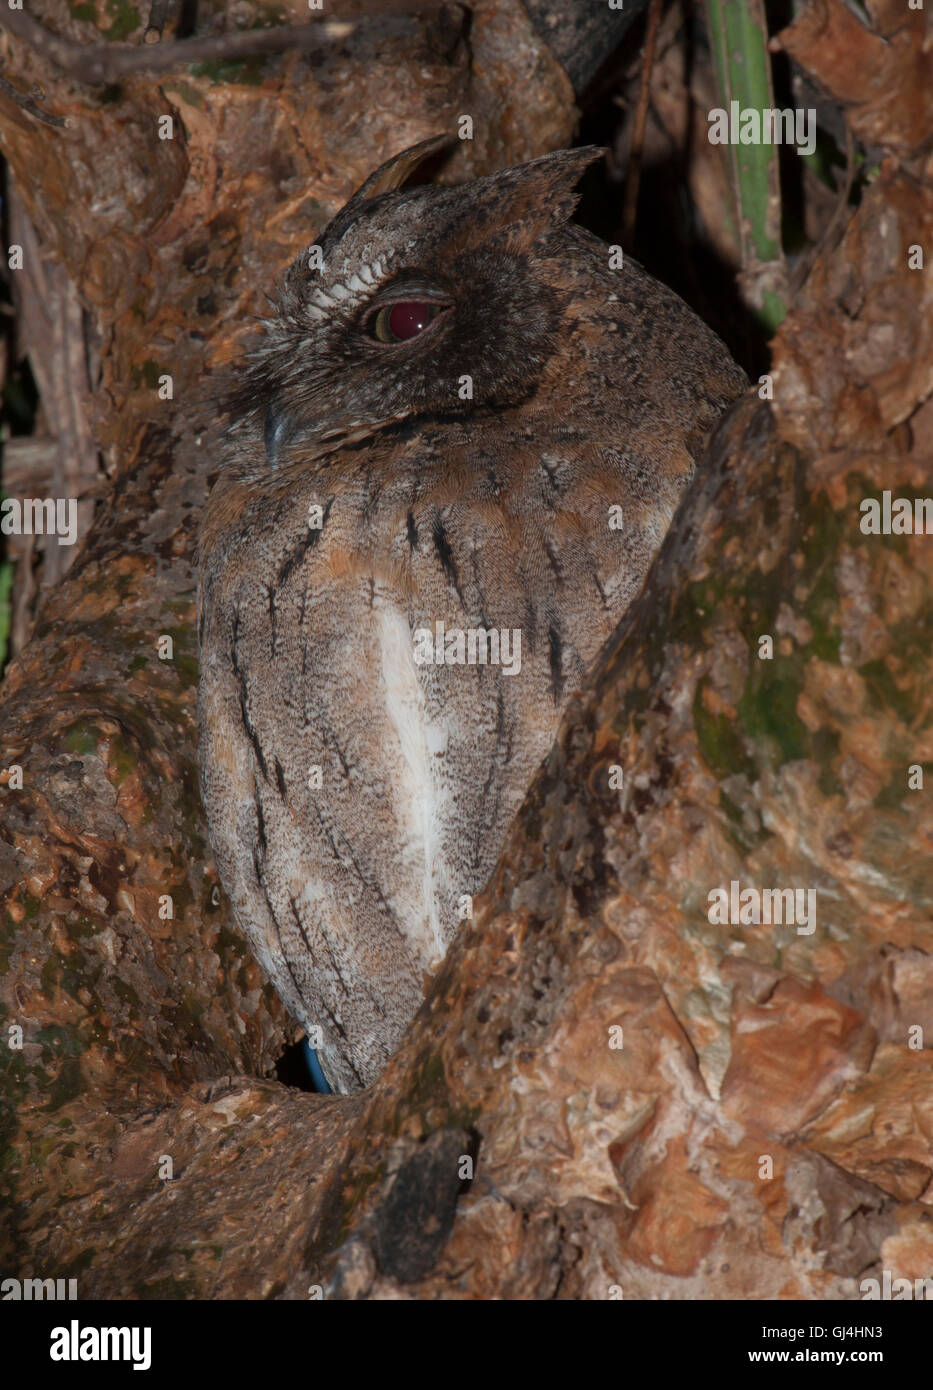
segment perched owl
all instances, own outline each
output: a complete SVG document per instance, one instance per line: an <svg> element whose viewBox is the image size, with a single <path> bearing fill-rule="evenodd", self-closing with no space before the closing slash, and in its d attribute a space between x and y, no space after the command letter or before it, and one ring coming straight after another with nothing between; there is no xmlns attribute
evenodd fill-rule
<svg viewBox="0 0 933 1390"><path fill-rule="evenodd" d="M496 862L507 828L553 739L566 702L640 588L713 423L746 382L721 342L672 292L571 221L579 176L599 150L565 150L458 187L401 187L410 172L440 141L404 152L373 174L287 275L279 304L231 399L221 475L209 499L201 539L199 723L202 792L219 871L240 925L288 1009L309 1030L320 1029L322 1069L335 1091L355 1092L377 1078L422 1000L425 985Z"/></svg>

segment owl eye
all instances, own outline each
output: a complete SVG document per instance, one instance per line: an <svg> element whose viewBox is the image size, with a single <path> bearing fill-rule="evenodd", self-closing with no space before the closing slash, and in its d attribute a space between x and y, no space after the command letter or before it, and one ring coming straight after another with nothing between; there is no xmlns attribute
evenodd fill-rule
<svg viewBox="0 0 933 1390"><path fill-rule="evenodd" d="M384 343L400 343L418 336L446 309L446 305L413 300L399 302L381 307L368 324L370 333L377 341Z"/></svg>

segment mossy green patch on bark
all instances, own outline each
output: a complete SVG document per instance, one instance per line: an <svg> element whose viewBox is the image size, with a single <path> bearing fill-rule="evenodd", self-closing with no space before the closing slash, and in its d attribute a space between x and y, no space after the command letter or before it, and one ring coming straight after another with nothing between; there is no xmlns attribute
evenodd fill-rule
<svg viewBox="0 0 933 1390"><path fill-rule="evenodd" d="M123 40L140 28L142 23L140 13L137 7L129 4L124 0L106 0L106 12L111 21L109 26L101 31L103 37L108 41L118 41Z"/></svg>
<svg viewBox="0 0 933 1390"><path fill-rule="evenodd" d="M79 756L96 752L99 741L104 737L103 733L97 725L79 720L60 735L61 744L67 751Z"/></svg>
<svg viewBox="0 0 933 1390"><path fill-rule="evenodd" d="M241 59L223 59L193 64L190 68L192 77L205 77L214 85L222 84L261 86L266 78L266 55L259 54Z"/></svg>
<svg viewBox="0 0 933 1390"><path fill-rule="evenodd" d="M113 733L109 739L109 764L115 773L117 786L121 785L127 777L136 772L139 766L139 760L136 752L132 745L119 733Z"/></svg>
<svg viewBox="0 0 933 1390"><path fill-rule="evenodd" d="M197 109L203 109L204 103L204 96L199 90L187 82L174 78L163 83L165 91L177 94L182 102Z"/></svg>
<svg viewBox="0 0 933 1390"><path fill-rule="evenodd" d="M197 657L181 652L176 652L174 664L183 685L189 688L195 688L197 684L199 671L199 663Z"/></svg>
<svg viewBox="0 0 933 1390"><path fill-rule="evenodd" d="M412 1113L420 1116L424 1132L428 1133L437 1126L428 1123L428 1111L442 1109L446 1114L446 1127L471 1130L483 1111L480 1106L453 1106L451 1101L443 1059L439 1053L429 1052L422 1055L419 1066L413 1072L414 1078L396 1107L393 1119L393 1133L400 1134Z"/></svg>
<svg viewBox="0 0 933 1390"><path fill-rule="evenodd" d="M703 690L706 682L702 680L697 683L693 706L694 724L700 753L708 768L721 778L743 773L751 779L755 774L755 765L748 753L733 720L724 714L712 715L706 708L703 697Z"/></svg>

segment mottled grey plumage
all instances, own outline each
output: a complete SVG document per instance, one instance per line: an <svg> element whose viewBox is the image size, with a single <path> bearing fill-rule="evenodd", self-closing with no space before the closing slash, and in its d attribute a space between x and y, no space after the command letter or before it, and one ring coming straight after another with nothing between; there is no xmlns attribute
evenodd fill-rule
<svg viewBox="0 0 933 1390"><path fill-rule="evenodd" d="M426 976L457 930L460 897L483 888L519 803L551 742L567 699L640 588L711 426L745 381L721 343L674 295L630 261L612 271L607 246L569 222L580 172L597 151L563 151L458 188L395 189L424 152L419 146L377 172L322 235L323 271L299 261L288 274L280 304L234 398L223 471L209 501L202 537L200 726L202 790L217 862L240 925L290 1011L307 1027L322 1027L322 1065L335 1090L354 1091L377 1077L422 999ZM417 663L415 632L445 628L521 631L521 666ZM373 336L380 310L400 300L433 304L439 316L419 335L394 343ZM622 529L610 529L611 507L621 508Z"/></svg>

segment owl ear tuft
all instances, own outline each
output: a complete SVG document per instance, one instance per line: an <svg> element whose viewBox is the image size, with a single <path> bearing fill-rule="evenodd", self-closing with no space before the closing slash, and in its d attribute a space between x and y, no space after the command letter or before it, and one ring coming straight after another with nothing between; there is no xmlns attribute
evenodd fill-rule
<svg viewBox="0 0 933 1390"><path fill-rule="evenodd" d="M358 210L361 204L381 194L400 189L417 167L433 155L455 143L454 138L446 134L430 137L398 153L383 164L369 176L353 195L346 208Z"/></svg>
<svg viewBox="0 0 933 1390"><path fill-rule="evenodd" d="M579 201L580 195L577 185L586 168L605 155L606 150L595 145L552 152L526 164L479 181L488 185L489 202L495 205L497 218L507 230L511 239L529 247L540 235L555 229L570 219Z"/></svg>

